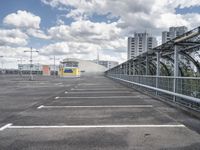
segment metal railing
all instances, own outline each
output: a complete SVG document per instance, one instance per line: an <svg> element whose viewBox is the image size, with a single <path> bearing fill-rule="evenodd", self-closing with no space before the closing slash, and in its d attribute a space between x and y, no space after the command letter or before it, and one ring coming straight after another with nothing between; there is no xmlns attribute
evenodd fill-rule
<svg viewBox="0 0 200 150"><path fill-rule="evenodd" d="M194 77L182 77L164 76L160 76L140 75L135 75L115 74L109 74L108 72L107 76L111 78L115 79L131 87L132 87L136 88L140 90L144 90L151 94L156 95L165 99L171 102L173 102L181 104L187 107L189 107L198 111L200 111L200 78ZM175 90L174 88L174 82L176 82Z"/></svg>
<svg viewBox="0 0 200 150"><path fill-rule="evenodd" d="M179 36L165 43L145 52L118 65L106 71L105 73L107 76L117 80L127 85L150 93L163 98L171 102L178 103L196 110L200 111L200 78L195 76L200 74L200 70L199 61L196 60L196 57L192 56L192 52L196 52L200 50L200 27L198 27ZM189 62L190 67L195 66L192 70L184 69L185 68L182 64L183 59ZM162 59L166 59L167 57L167 61L170 61L172 65L168 66ZM184 55L184 58L180 57ZM162 75L168 75L166 76L160 76ZM190 77L184 77L186 76L192 76ZM197 70L194 69L196 67Z"/></svg>

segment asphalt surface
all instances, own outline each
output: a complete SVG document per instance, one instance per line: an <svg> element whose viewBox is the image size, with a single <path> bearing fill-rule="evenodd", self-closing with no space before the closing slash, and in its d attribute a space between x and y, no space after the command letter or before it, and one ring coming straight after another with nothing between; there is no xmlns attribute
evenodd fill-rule
<svg viewBox="0 0 200 150"><path fill-rule="evenodd" d="M152 98L137 91L126 87L109 79L102 76L87 76L75 79L71 78L58 78L37 76L34 81L29 81L28 77L10 76L0 76L0 150L138 150L155 150L159 149L176 150L200 150L200 121L184 112Z"/></svg>

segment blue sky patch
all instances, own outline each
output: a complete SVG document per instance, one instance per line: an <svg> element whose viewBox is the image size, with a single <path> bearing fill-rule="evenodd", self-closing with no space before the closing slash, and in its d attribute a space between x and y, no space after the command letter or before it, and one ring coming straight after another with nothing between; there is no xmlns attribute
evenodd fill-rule
<svg viewBox="0 0 200 150"><path fill-rule="evenodd" d="M191 6L193 7L189 7L181 8L179 7L174 10L176 10L176 14L182 14L195 13L200 13L200 6Z"/></svg>

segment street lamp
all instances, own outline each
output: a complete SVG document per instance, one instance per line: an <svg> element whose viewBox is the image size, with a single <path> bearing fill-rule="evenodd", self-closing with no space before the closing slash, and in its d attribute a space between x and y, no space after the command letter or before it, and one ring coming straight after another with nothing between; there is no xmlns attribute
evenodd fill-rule
<svg viewBox="0 0 200 150"><path fill-rule="evenodd" d="M56 63L55 65L57 59L58 60L60 59L58 57L56 60L55 54L54 57L49 59L53 60L52 59L54 60L54 78L56 75L55 71L56 69Z"/></svg>
<svg viewBox="0 0 200 150"><path fill-rule="evenodd" d="M2 71L3 69L3 59L1 63L2 63ZM0 56L0 58L3 58L5 56Z"/></svg>
<svg viewBox="0 0 200 150"><path fill-rule="evenodd" d="M99 57L99 50L97 48L97 63L99 66L99 60L100 62Z"/></svg>
<svg viewBox="0 0 200 150"><path fill-rule="evenodd" d="M33 66L32 61L33 63L32 54L34 52L40 52L37 50L33 50L31 46L31 50L27 51L23 51L25 52L29 52L30 54L30 80L33 80L32 69Z"/></svg>
<svg viewBox="0 0 200 150"><path fill-rule="evenodd" d="M19 63L18 67L19 67L20 72L20 76L22 76L22 61L26 61L22 58L21 58L17 60Z"/></svg>

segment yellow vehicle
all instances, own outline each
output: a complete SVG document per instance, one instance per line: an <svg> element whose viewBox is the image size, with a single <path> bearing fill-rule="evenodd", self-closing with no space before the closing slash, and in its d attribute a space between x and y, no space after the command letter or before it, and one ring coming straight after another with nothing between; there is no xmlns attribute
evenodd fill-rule
<svg viewBox="0 0 200 150"><path fill-rule="evenodd" d="M62 77L80 77L80 71L78 66L78 62L75 62L70 61L66 62L62 62L59 69L59 75Z"/></svg>
<svg viewBox="0 0 200 150"><path fill-rule="evenodd" d="M60 76L63 77L80 77L80 73L79 68L73 67L64 67L59 69L61 70L58 72L60 72Z"/></svg>

